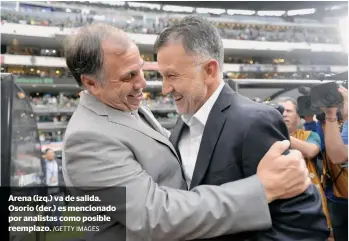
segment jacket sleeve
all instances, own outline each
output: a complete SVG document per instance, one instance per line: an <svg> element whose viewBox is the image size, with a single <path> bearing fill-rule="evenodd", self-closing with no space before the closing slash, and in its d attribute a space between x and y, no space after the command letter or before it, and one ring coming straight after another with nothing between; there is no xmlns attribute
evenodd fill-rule
<svg viewBox="0 0 349 241"><path fill-rule="evenodd" d="M151 240L187 240L199 238L207 238L251 230L263 230L271 227L271 220L268 206L263 187L256 175L252 177L219 186L199 186L190 191L179 190L158 185L136 160L131 150L122 143L101 133L90 132L78 133L69 136L65 141L64 151L65 173L74 186L84 189L87 194L100 196L103 206L113 205L117 207L117 211L107 213L112 219L114 223L118 223L126 227L127 231L138 236ZM122 191L124 187L126 198L122 199ZM260 220L254 218L257 215L264 218ZM83 187L96 187L87 189Z"/></svg>
<svg viewBox="0 0 349 241"><path fill-rule="evenodd" d="M300 195L290 199L284 200L277 200L269 204L273 224L271 229L266 232L259 232L254 240L263 241L277 240L288 241L300 240L309 241L323 241L329 236L326 218L322 210L322 203L320 194L315 186L311 185L307 191ZM257 170L258 163L262 158L274 142L282 140L289 139L288 130L279 112L271 108L256 111L250 122L249 132L245 136L243 151L243 169L245 176L253 175Z"/></svg>

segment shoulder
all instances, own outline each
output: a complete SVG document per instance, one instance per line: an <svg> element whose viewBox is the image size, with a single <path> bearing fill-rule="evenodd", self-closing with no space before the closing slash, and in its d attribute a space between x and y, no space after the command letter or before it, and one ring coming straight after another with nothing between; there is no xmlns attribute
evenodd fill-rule
<svg viewBox="0 0 349 241"><path fill-rule="evenodd" d="M237 116L245 122L251 122L258 121L258 123L270 122L278 121L282 120L282 117L278 110L272 107L262 103L258 103L238 94L236 94L229 109L230 116Z"/></svg>
<svg viewBox="0 0 349 241"><path fill-rule="evenodd" d="M306 141L306 142L317 145L320 149L321 147L321 139L318 133L311 131L310 132L309 136Z"/></svg>

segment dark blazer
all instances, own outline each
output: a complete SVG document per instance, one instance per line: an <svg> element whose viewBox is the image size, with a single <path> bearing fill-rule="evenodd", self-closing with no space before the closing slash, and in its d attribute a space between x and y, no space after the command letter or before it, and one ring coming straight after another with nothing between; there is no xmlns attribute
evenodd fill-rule
<svg viewBox="0 0 349 241"><path fill-rule="evenodd" d="M256 173L258 164L273 143L282 140L289 139L288 131L281 115L278 111L266 105L254 102L234 92L229 86L225 85L209 115L204 131L190 188L203 184L218 185L248 177ZM324 241L329 235L326 218L322 211L321 197L315 186L311 186L306 192L294 198L274 201L269 206L273 224L272 228L264 232L249 232L218 237L209 240L225 240L229 241L250 240L256 240L301 241ZM170 137L170 139L179 154L178 143L184 128L188 128L180 117Z"/></svg>

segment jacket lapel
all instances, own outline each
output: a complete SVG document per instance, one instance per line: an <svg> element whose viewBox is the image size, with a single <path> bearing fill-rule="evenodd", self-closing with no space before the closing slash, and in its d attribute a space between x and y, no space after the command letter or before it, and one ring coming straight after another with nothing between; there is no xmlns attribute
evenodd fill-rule
<svg viewBox="0 0 349 241"><path fill-rule="evenodd" d="M216 102L211 110L206 123L200 146L192 179L191 183L190 188L191 189L200 184L202 180L211 161L212 156L218 140L226 120L226 114L224 111L231 105L233 97L235 93L229 86L225 85Z"/></svg>
<svg viewBox="0 0 349 241"><path fill-rule="evenodd" d="M154 117L141 107L140 110L141 114L148 120L148 122L155 128L153 129L143 122L131 117L131 116L124 112L108 106L104 104L97 99L93 96L85 92L81 94L80 104L93 111L99 115L104 115L108 116L108 120L111 122L131 128L142 133L147 136L160 142L168 146L176 156L178 160L179 158L175 149L168 139L168 138L159 133L163 133L163 131L159 132L157 131L161 129L160 125Z"/></svg>
<svg viewBox="0 0 349 241"><path fill-rule="evenodd" d="M175 148L179 156L181 162L182 164L182 161L180 153L178 146L180 138L183 132L184 128L187 128L186 124L183 121L181 117L179 117L172 131L169 139L172 144Z"/></svg>
<svg viewBox="0 0 349 241"><path fill-rule="evenodd" d="M178 160L179 158L175 149L170 142L167 137L166 137L150 127L148 125L141 121L139 121L131 117L130 117L125 113L121 111L108 107L108 117L109 121L131 128L140 132L147 136L160 142L168 146L176 156ZM149 116L147 119L145 112L143 114L147 120L149 120Z"/></svg>

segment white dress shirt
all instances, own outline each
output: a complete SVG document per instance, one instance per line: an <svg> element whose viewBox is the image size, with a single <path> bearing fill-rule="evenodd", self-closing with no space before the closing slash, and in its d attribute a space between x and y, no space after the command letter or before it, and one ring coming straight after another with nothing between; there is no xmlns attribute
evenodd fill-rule
<svg viewBox="0 0 349 241"><path fill-rule="evenodd" d="M199 150L202 137L207 120L211 110L216 101L224 86L224 81L221 81L219 86L211 96L197 112L192 116L182 115L182 120L188 125L189 129L184 130L180 139L178 146L180 153L185 177L188 187L190 187L190 185L194 171Z"/></svg>

